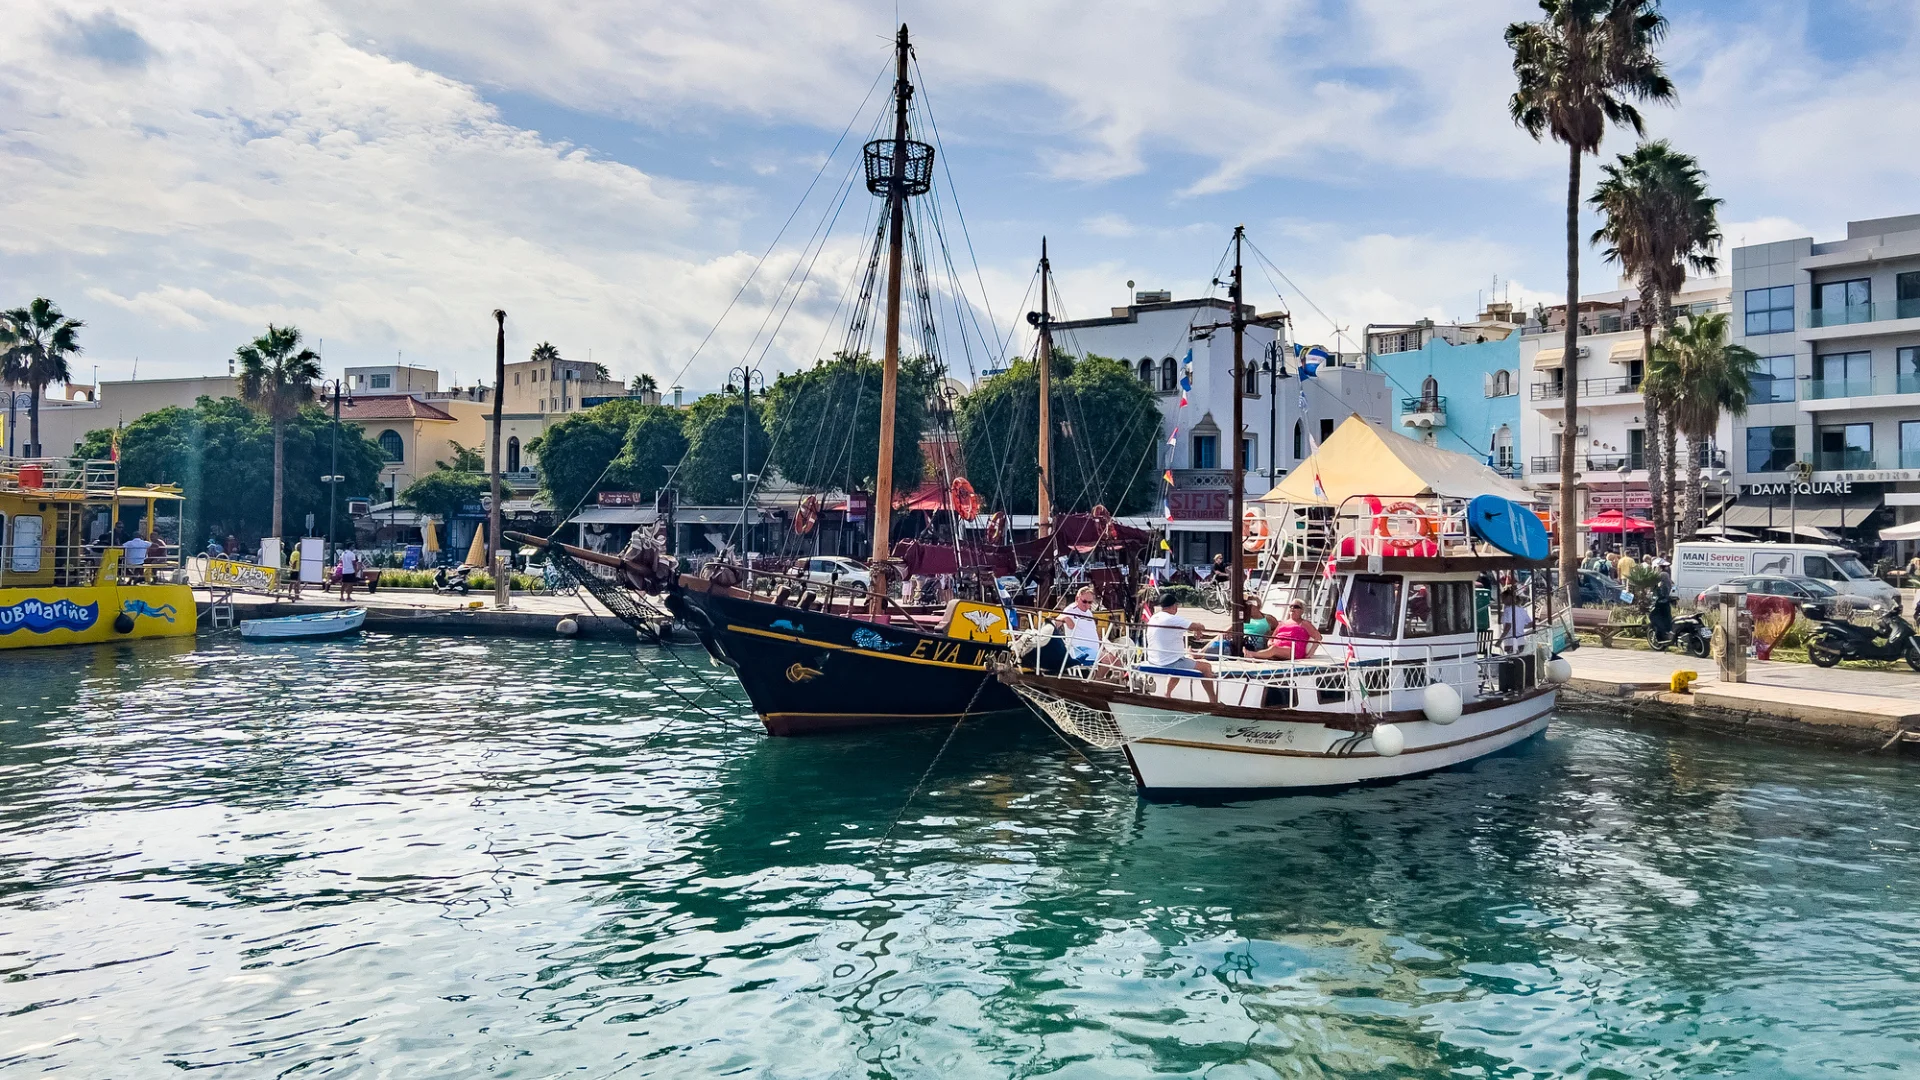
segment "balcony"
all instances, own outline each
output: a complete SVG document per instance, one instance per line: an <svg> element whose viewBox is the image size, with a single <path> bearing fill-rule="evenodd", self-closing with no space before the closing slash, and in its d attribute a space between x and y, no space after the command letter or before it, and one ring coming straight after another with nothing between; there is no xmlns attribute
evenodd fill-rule
<svg viewBox="0 0 1920 1080"><path fill-rule="evenodd" d="M1528 473L1536 475L1558 473L1560 468L1560 457L1556 455L1545 456L1537 455L1530 459Z"/></svg>
<svg viewBox="0 0 1920 1080"><path fill-rule="evenodd" d="M1857 379L1815 379L1809 380L1807 398L1813 400L1870 396L1874 394L1874 380L1869 378Z"/></svg>
<svg viewBox="0 0 1920 1080"><path fill-rule="evenodd" d="M1900 469L1920 469L1920 449L1903 449L1900 453Z"/></svg>
<svg viewBox="0 0 1920 1080"><path fill-rule="evenodd" d="M1400 403L1401 425L1421 429L1446 426L1447 400L1445 396L1434 395L1402 398Z"/></svg>
<svg viewBox="0 0 1920 1080"><path fill-rule="evenodd" d="M1522 474L1522 467L1518 461L1510 460L1506 461L1496 461L1490 464L1490 468L1499 475L1512 479L1519 479Z"/></svg>
<svg viewBox="0 0 1920 1080"><path fill-rule="evenodd" d="M1876 468L1871 451L1859 450L1848 450L1839 452L1824 451L1817 454L1815 458L1815 471L1847 471L1870 470Z"/></svg>
<svg viewBox="0 0 1920 1080"><path fill-rule="evenodd" d="M1920 372L1907 372L1890 379L1876 377L1841 379L1813 379L1806 382L1806 391L1802 396L1803 408L1809 411L1843 408L1861 408L1912 405L1911 400L1900 400L1899 395L1920 395Z"/></svg>
<svg viewBox="0 0 1920 1080"><path fill-rule="evenodd" d="M1638 394L1642 379L1630 376L1579 380L1578 385L1578 396L1583 399L1628 394ZM1560 400L1565 392L1562 382L1535 382L1529 387L1530 400L1537 402Z"/></svg>
<svg viewBox="0 0 1920 1080"><path fill-rule="evenodd" d="M1906 299L1887 302L1854 305L1838 308L1813 308L1808 311L1807 326L1811 328L1823 328L1900 319L1920 318L1920 299Z"/></svg>

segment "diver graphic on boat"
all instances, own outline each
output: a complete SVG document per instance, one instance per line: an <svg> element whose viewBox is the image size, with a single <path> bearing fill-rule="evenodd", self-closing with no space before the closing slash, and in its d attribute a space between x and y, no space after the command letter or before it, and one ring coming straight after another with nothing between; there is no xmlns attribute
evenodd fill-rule
<svg viewBox="0 0 1920 1080"><path fill-rule="evenodd" d="M128 599L123 604L123 613L130 615L164 619L168 623L174 622L176 610L173 604L164 604L157 608L151 606L139 599Z"/></svg>

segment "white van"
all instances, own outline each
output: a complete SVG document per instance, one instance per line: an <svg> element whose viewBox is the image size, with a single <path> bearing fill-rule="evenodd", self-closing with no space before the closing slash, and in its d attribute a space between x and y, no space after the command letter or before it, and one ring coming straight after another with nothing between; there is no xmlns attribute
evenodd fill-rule
<svg viewBox="0 0 1920 1080"><path fill-rule="evenodd" d="M1853 551L1834 545L1818 544L1691 542L1677 544L1673 574L1676 595L1691 596L1709 587L1739 577L1755 575L1802 576L1821 580L1841 594L1859 597L1897 608L1901 600L1898 590L1872 574Z"/></svg>

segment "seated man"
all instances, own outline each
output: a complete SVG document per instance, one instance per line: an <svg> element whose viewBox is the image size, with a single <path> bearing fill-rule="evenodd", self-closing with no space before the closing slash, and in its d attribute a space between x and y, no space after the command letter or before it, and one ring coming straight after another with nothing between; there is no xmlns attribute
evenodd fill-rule
<svg viewBox="0 0 1920 1080"><path fill-rule="evenodd" d="M1297 599L1290 603L1287 615L1271 633L1271 644L1266 648L1247 652L1249 658L1293 660L1311 656L1321 644L1321 635L1315 626L1304 619L1304 602Z"/></svg>
<svg viewBox="0 0 1920 1080"><path fill-rule="evenodd" d="M1208 662L1191 657L1187 648L1187 635L1198 623L1178 614L1178 602L1168 593L1160 599L1160 609L1148 619L1145 631L1146 647L1146 669L1164 674L1187 672L1199 677L1211 703L1218 703L1217 688L1213 680L1214 670ZM1177 676L1169 679L1166 692L1170 697L1181 678Z"/></svg>

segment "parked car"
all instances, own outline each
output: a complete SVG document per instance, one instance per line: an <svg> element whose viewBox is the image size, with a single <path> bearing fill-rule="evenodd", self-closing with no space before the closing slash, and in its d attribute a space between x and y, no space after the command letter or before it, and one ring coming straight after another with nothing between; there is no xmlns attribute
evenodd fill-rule
<svg viewBox="0 0 1920 1080"><path fill-rule="evenodd" d="M1596 571L1582 570L1579 574L1576 606L1599 606L1612 605L1621 603L1620 594L1624 586L1606 575Z"/></svg>
<svg viewBox="0 0 1920 1080"><path fill-rule="evenodd" d="M863 565L847 557L836 556L810 557L796 561L790 575L815 585L835 585L855 591L865 591L871 588L872 582L870 573Z"/></svg>
<svg viewBox="0 0 1920 1080"><path fill-rule="evenodd" d="M1737 578L1708 588L1697 595L1696 604L1703 608L1718 604L1720 591L1734 585L1742 585L1749 594L1791 597L1801 603L1816 603L1829 612L1834 610L1835 601L1844 595L1852 610L1864 612L1879 612L1885 610L1884 605L1861 597L1842 594L1824 581L1801 576L1756 575Z"/></svg>

